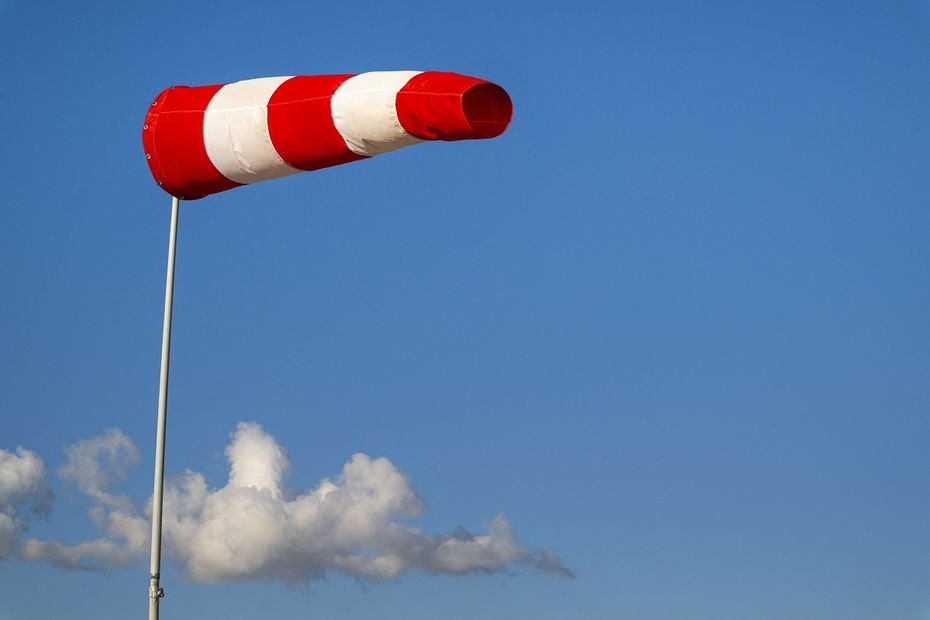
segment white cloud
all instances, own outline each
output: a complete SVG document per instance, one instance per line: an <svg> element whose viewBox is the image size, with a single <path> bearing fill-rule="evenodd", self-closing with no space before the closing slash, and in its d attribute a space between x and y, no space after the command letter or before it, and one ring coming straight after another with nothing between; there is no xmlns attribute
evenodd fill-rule
<svg viewBox="0 0 930 620"><path fill-rule="evenodd" d="M51 508L53 496L47 484L47 472L45 462L36 454L19 446L14 453L0 448L0 558L9 558L15 551L22 531L31 516L47 516Z"/></svg>
<svg viewBox="0 0 930 620"><path fill-rule="evenodd" d="M63 479L76 485L81 491L109 508L128 511L132 509L132 504L128 497L111 495L105 490L113 483L114 478L125 479L129 468L139 461L139 451L133 442L118 429L108 429L102 435L88 439L81 440L67 447L65 451L68 460L58 471L58 475Z"/></svg>
<svg viewBox="0 0 930 620"><path fill-rule="evenodd" d="M149 551L150 539L150 521L134 511L113 510L96 506L90 510L90 515L95 524L106 532L104 537L71 545L58 541L45 541L34 539L25 540L19 552L23 559L49 563L61 568L93 570L105 570L111 567L132 565Z"/></svg>
<svg viewBox="0 0 930 620"><path fill-rule="evenodd" d="M115 480L126 478L130 467L139 461L139 451L131 439L117 429L109 429L99 436L78 441L65 449L66 463L58 469L58 475L66 482L71 483L96 502L90 511L91 520L106 533L104 537L71 545L58 541L25 540L20 551L21 558L42 561L64 568L96 570L131 564L147 550L150 538L146 519L140 515L127 496L111 494L108 490Z"/></svg>
<svg viewBox="0 0 930 620"><path fill-rule="evenodd" d="M297 583L323 578L328 571L337 571L364 580L393 580L411 569L436 574L462 574L503 571L521 565L562 576L572 575L553 553L524 547L517 539L510 524L502 515L490 520L486 533L472 534L460 528L447 535L428 535L401 520L422 517L426 506L413 489L408 477L387 459L355 454L335 477L323 479L313 489L292 494L283 482L290 465L285 449L256 423L240 423L225 451L230 466L228 482L222 488L211 488L202 474L188 471L169 480L165 489L163 529L167 555L180 564L190 578L200 581L267 580ZM23 556L70 568L100 568L127 563L146 554L149 540L148 521L124 496L111 495L107 490L114 477L139 457L133 443L119 431L112 430L100 437L81 441L67 449L69 461L58 473L98 502L90 516L105 533L103 538L75 545L29 540L23 545Z"/></svg>
<svg viewBox="0 0 930 620"><path fill-rule="evenodd" d="M40 560L62 568L97 570L104 569L114 566L121 566L133 563L137 559L128 549L114 541L104 538L84 542L74 545L69 545L56 541L41 541L34 539L26 540L21 550L21 558L29 560Z"/></svg>

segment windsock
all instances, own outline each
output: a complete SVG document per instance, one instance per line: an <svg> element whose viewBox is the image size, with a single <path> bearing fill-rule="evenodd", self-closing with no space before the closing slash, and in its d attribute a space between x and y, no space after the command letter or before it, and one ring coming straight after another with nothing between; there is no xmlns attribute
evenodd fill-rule
<svg viewBox="0 0 930 620"><path fill-rule="evenodd" d="M296 76L261 78L218 85L196 87L174 86L162 91L151 104L143 128L143 146L154 180L169 194L188 201L243 185L359 160L424 141L492 138L504 132L512 117L512 103L504 88L485 80L447 72L389 71L344 75Z"/></svg>

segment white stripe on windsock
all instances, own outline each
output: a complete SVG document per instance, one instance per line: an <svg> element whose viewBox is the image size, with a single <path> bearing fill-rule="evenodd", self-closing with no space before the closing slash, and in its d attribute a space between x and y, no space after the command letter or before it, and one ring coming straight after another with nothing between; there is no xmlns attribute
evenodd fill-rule
<svg viewBox="0 0 930 620"><path fill-rule="evenodd" d="M225 85L214 95L205 111L203 130L204 143L209 158L220 173L234 182L245 184L274 179L302 172L287 164L276 151L270 138L268 126L268 103L275 90L292 76L245 80Z"/></svg>
<svg viewBox="0 0 930 620"><path fill-rule="evenodd" d="M424 141L405 132L398 118L396 108L397 93L420 71L384 71L363 73L350 78L340 85L331 98L331 107L334 124L350 150L359 155L371 156L391 151Z"/></svg>

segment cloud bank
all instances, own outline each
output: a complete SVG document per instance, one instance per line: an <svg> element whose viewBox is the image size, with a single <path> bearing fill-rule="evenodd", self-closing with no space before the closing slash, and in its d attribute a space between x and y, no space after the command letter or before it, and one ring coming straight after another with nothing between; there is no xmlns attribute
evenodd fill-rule
<svg viewBox="0 0 930 620"><path fill-rule="evenodd" d="M321 579L332 570L366 581L389 581L413 570L434 574L464 574L502 572L522 566L561 576L572 576L556 555L544 549L529 549L519 542L510 523L501 515L491 519L483 533L474 534L461 528L445 534L429 535L408 521L424 516L425 504L414 490L408 477L387 459L355 454L335 477L322 479L313 489L293 493L284 482L290 463L285 449L256 423L239 423L225 451L229 464L229 479L222 488L211 488L202 474L190 470L167 480L164 499L163 540L168 557L177 562L191 579L204 582L243 580L274 580L292 584ZM3 460L12 453L0 451L0 556L5 544L24 559L42 561L66 568L103 569L132 563L148 554L150 506L141 511L127 496L111 494L110 487L138 460L139 452L129 438L115 428L98 437L82 440L66 449L67 463L57 471L61 479L76 486L95 503L89 514L103 535L98 539L75 544L29 539L17 546L21 526L16 526L15 536L4 538L2 516L17 517L25 506L49 507L44 463L27 450L18 458L37 459L39 464ZM23 469L31 471L32 485L10 485L10 489L35 489L5 492L4 480ZM5 496L20 498L6 510ZM45 493L45 503L35 501Z"/></svg>

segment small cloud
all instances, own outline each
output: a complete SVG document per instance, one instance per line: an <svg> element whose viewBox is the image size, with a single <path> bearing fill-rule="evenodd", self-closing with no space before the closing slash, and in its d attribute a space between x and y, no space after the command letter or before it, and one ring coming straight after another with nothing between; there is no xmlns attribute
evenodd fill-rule
<svg viewBox="0 0 930 620"><path fill-rule="evenodd" d="M69 545L56 541L42 541L30 539L23 544L21 555L22 559L43 561L62 568L71 569L104 570L112 566L124 566L134 562L136 558L128 549L111 540L102 538L85 542L74 545Z"/></svg>
<svg viewBox="0 0 930 620"><path fill-rule="evenodd" d="M46 517L50 513L54 495L48 486L46 465L40 456L19 446L14 453L0 448L0 559L10 557L16 550L21 533L31 517Z"/></svg>
<svg viewBox="0 0 930 620"><path fill-rule="evenodd" d="M78 441L64 449L68 460L57 472L62 479L76 485L82 492L110 508L120 510L132 510L132 504L128 497L112 495L105 490L112 485L114 478L125 479L128 474L128 469L139 461L139 451L133 442L118 429L109 429L99 436Z"/></svg>

